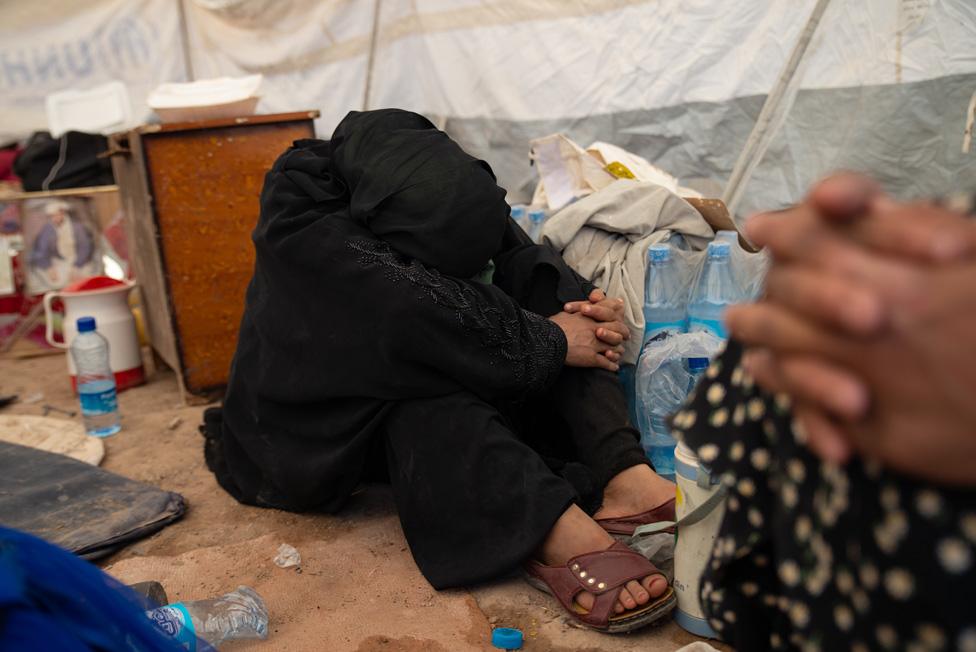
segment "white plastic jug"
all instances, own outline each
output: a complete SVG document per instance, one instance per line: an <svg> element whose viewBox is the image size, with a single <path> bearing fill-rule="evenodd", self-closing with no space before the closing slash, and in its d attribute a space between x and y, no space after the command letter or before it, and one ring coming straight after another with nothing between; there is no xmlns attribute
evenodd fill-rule
<svg viewBox="0 0 976 652"><path fill-rule="evenodd" d="M43 300L46 318L46 340L54 346L67 349L77 333L77 318L85 316L95 317L97 331L109 341L110 366L114 374L118 391L146 382L135 319L128 305L128 295L136 283L129 281L120 281L106 277L93 277L72 284L61 290L46 293ZM56 341L53 336L53 315L52 302L56 299L61 299L64 305L64 316L62 324L63 342ZM76 369L69 353L67 359L72 388L76 387Z"/></svg>
<svg viewBox="0 0 976 652"><path fill-rule="evenodd" d="M699 600L701 579L711 554L724 515L727 490L700 463L693 451L680 441L675 449L677 538L675 548L673 585L677 598L677 608L675 612L675 622L684 629L698 636L713 638L718 638L705 617Z"/></svg>

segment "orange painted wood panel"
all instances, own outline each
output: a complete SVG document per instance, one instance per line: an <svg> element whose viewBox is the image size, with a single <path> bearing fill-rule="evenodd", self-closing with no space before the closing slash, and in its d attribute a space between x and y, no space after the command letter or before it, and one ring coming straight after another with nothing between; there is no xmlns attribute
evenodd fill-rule
<svg viewBox="0 0 976 652"><path fill-rule="evenodd" d="M259 197L265 174L278 156L296 139L314 137L313 122L307 119L210 126L201 122L200 127L143 133L141 137L154 205L154 213L185 388L193 394L205 394L226 385L244 305L246 288L253 271L254 251L250 236L259 216Z"/></svg>

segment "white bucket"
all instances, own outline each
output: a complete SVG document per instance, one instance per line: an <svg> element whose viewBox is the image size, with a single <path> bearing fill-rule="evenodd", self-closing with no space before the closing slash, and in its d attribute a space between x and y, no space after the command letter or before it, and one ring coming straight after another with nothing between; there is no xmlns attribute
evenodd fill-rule
<svg viewBox="0 0 976 652"><path fill-rule="evenodd" d="M701 465L693 451L683 443L678 443L675 451L677 532L674 559L674 588L677 598L677 608L675 612L675 622L684 629L698 636L713 638L718 638L705 618L699 598L701 578L708 562L724 515L726 491L717 479L713 479L707 469Z"/></svg>

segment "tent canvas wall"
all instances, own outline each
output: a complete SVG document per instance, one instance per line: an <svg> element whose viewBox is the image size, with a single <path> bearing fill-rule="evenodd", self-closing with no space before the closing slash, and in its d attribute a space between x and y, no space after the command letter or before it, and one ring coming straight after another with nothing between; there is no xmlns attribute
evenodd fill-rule
<svg viewBox="0 0 976 652"><path fill-rule="evenodd" d="M513 202L529 199L536 178L527 156L528 139L561 130L584 146L597 139L621 145L711 194L720 193L817 0L402 0L54 0L44 3L11 2L0 6L0 138L19 136L44 126L44 95L71 86L88 87L116 78L128 83L138 117L149 118L144 96L159 82L258 73L266 75L261 112L320 108L319 133L326 136L348 110L396 105L428 114L473 153L490 161ZM831 0L796 73L797 91L737 206L740 214L795 202L814 179L835 168L871 171L899 196L939 195L976 186L976 154L962 151L967 112L976 87L976 2L963 0Z"/></svg>

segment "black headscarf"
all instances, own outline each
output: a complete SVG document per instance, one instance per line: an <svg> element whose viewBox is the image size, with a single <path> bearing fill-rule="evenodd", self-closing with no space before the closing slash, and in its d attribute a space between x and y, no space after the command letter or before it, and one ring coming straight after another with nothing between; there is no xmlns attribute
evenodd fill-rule
<svg viewBox="0 0 976 652"><path fill-rule="evenodd" d="M345 181L350 193L349 205L350 217L403 254L448 275L466 278L478 273L499 250L509 215L509 208L488 164L469 155L427 119L417 114L398 110L382 110L369 112L351 112L338 126L331 141L332 167Z"/></svg>
<svg viewBox="0 0 976 652"><path fill-rule="evenodd" d="M592 286L575 274L552 248L534 245L508 216L508 208L487 164L471 157L421 116L396 109L348 114L330 141L300 140L278 159L267 175L261 197L261 216L252 236L257 254L220 424L212 419L208 428L207 461L223 486L242 502L293 509L337 509L359 481L372 442L392 401L469 391L488 401L510 400L547 387L562 370L566 343L561 331L546 317L560 311L564 302L584 298ZM492 259L496 269L492 285L469 279Z"/></svg>

